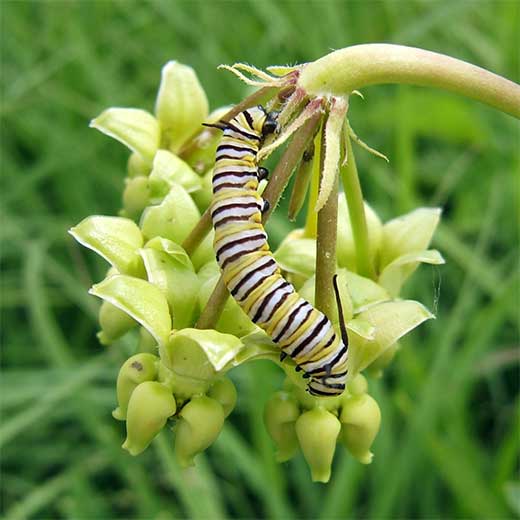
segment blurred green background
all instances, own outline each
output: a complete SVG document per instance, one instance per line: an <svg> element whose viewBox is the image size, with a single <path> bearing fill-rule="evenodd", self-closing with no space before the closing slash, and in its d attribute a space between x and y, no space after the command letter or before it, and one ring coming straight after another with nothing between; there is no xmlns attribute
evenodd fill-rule
<svg viewBox="0 0 520 520"><path fill-rule="evenodd" d="M1 2L2 104L1 212L2 420L0 424L2 515L9 518L463 518L510 518L520 514L518 378L518 272L519 126L511 117L449 93L410 87L383 86L364 89L365 100L352 100L350 119L359 136L390 157L390 165L360 150L356 154L366 198L385 220L419 205L444 207L444 217L433 243L448 261L442 268L420 267L405 293L422 301L439 315L403 341L403 348L382 380L370 380L370 390L382 407L382 428L374 446L374 464L362 467L339 448L329 485L312 484L302 456L282 466L274 463L273 448L262 424L263 403L282 381L278 369L266 363L250 364L231 373L239 391L239 403L216 444L201 458L196 468L182 473L174 463L170 436L162 434L143 455L133 459L121 449L125 425L112 420L117 370L130 351L123 340L106 351L96 340L98 301L87 295L88 286L105 276L106 264L76 244L65 230L91 213L114 215L119 209L127 152L121 145L88 128L88 121L109 106L134 106L152 110L162 65L171 58L194 66L214 107L239 101L248 90L228 73L216 70L217 64L244 61L260 66L311 61L334 49L358 43L386 41L423 47L467 60L518 81L519 2L470 2L208 1ZM275 244L290 228L282 206L272 220L270 232Z"/></svg>

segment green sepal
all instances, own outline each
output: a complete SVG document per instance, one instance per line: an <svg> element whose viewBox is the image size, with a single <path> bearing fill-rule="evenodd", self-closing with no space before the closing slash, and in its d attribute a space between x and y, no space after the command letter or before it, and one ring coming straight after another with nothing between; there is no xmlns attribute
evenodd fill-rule
<svg viewBox="0 0 520 520"><path fill-rule="evenodd" d="M128 314L149 331L160 345L164 345L167 341L171 328L171 320L167 300L160 289L147 281L124 275L114 275L93 286L88 292L114 305Z"/></svg>
<svg viewBox="0 0 520 520"><path fill-rule="evenodd" d="M118 406L112 413L113 417L118 420L125 420L129 401L132 393L137 386L146 381L152 381L156 380L158 369L159 358L149 353L140 353L129 358L122 366L119 372L117 380L117 396Z"/></svg>
<svg viewBox="0 0 520 520"><path fill-rule="evenodd" d="M195 397L182 408L179 414L179 419L175 428L175 449L176 457L180 466L184 468L194 465L194 457L209 447L215 441L223 427L225 416L223 409L219 402L207 396Z"/></svg>
<svg viewBox="0 0 520 520"><path fill-rule="evenodd" d="M86 218L77 225L69 230L70 234L81 244L99 254L121 273L136 276L144 276L144 268L137 250L143 245L143 237L139 228L132 220L125 218L94 215Z"/></svg>
<svg viewBox="0 0 520 520"><path fill-rule="evenodd" d="M90 122L90 126L119 141L133 151L140 154L144 162L150 164L159 146L160 138L160 128L159 123L155 117L142 109L113 107L106 110Z"/></svg>
<svg viewBox="0 0 520 520"><path fill-rule="evenodd" d="M156 381L147 381L138 385L133 391L129 399L126 421L127 437L122 447L132 455L137 455L145 450L154 437L160 432L165 425L168 418L175 414L176 410L176 402L171 392L167 387Z"/></svg>
<svg viewBox="0 0 520 520"><path fill-rule="evenodd" d="M148 207L144 212L141 219L141 227L144 237L148 240L157 236L169 239L178 244L180 244L189 234L200 218L200 214L195 204L190 196L182 186L174 183L171 187L169 192L161 204Z"/></svg>
<svg viewBox="0 0 520 520"><path fill-rule="evenodd" d="M172 325L174 329L179 329L193 325L195 310L198 302L199 282L190 259L182 247L166 239L156 237L146 244L144 248L139 251L144 263L148 281L161 289L167 299L172 319Z"/></svg>

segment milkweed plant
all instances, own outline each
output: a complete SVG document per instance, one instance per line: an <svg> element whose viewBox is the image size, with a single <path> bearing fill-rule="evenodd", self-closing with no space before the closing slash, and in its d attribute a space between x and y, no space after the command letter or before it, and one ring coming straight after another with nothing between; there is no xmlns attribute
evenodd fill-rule
<svg viewBox="0 0 520 520"><path fill-rule="evenodd" d="M127 435L122 447L132 455L139 455L163 428L171 429L178 463L184 467L194 464L195 457L214 442L240 396L227 372L258 359L269 359L286 372L285 383L265 404L264 423L274 443L278 462L288 461L301 449L315 481L328 482L336 445L341 443L358 462L369 465L373 456L370 448L382 423L378 402L370 395L366 375L378 377L393 360L402 337L434 316L421 302L399 298L401 289L421 263L437 265L444 263L441 253L429 246L441 216L441 208L422 207L383 223L372 207L363 198L353 151L354 144L386 159L359 139L348 121L349 98L365 86L380 83L404 83L442 88L474 98L519 118L520 112L519 85L465 62L423 50L394 45L372 44L338 50L312 63L291 67L269 67L265 72L242 63L224 67L258 90L234 107L223 107L210 111L207 97L193 69L173 60L164 65L153 114L138 108L109 108L90 122L92 127L117 140L130 149L119 216L89 216L69 231L78 242L102 256L110 265L105 278L89 290L101 300L99 342L107 346L135 328L135 353L121 365L116 385L117 405L112 416L126 423ZM292 220L306 207L305 226L288 234L273 254L284 275L306 299L339 325L332 284L335 273L349 340L347 389L337 397L314 397L305 391L306 381L290 359L281 361L279 347L246 315L228 293L215 258L209 207L212 195L211 181L219 132L201 124L227 121L248 107L260 104L278 114L278 130L259 151L259 161L281 146L285 148L267 183L261 183L262 197L271 203L265 219L276 206L292 174L296 175L290 199L288 218Z"/></svg>

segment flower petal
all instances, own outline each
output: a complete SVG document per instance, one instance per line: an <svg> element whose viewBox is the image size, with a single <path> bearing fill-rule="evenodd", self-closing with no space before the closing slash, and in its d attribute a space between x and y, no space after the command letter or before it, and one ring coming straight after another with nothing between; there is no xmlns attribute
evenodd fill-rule
<svg viewBox="0 0 520 520"><path fill-rule="evenodd" d="M114 107L108 109L103 112L96 118L91 121L90 126L119 141L133 151L139 153L146 162L151 163L156 152L159 146L160 136L160 129L159 124L155 117L144 110L132 108L122 108Z"/></svg>
<svg viewBox="0 0 520 520"><path fill-rule="evenodd" d="M143 275L142 262L137 251L143 245L143 239L140 229L132 220L125 218L94 215L86 218L77 225L69 230L70 234L81 244L97 253L105 259L121 273L136 275Z"/></svg>
<svg viewBox="0 0 520 520"><path fill-rule="evenodd" d="M114 275L93 286L89 293L111 303L131 316L150 332L160 345L164 345L167 341L171 328L171 319L166 298L158 287L144 280L124 275Z"/></svg>
<svg viewBox="0 0 520 520"><path fill-rule="evenodd" d="M349 347L349 367L350 377L363 370L382 354L400 338L423 322L434 317L426 308L417 301L409 300L386 302L374 305L359 314L355 319L361 319L371 324L375 329L375 336L373 340L365 340L355 333L351 335L351 343Z"/></svg>
<svg viewBox="0 0 520 520"><path fill-rule="evenodd" d="M399 293L401 288L404 283L415 270L420 262L435 265L440 265L446 262L438 250L427 250L414 253L405 254L395 259L384 268L379 277L379 284L385 288L391 296L396 297Z"/></svg>
<svg viewBox="0 0 520 520"><path fill-rule="evenodd" d="M391 262L401 256L410 253L423 251L427 249L429 245L434 232L439 222L441 214L441 208L418 208L411 212L384 223L379 263L379 273Z"/></svg>

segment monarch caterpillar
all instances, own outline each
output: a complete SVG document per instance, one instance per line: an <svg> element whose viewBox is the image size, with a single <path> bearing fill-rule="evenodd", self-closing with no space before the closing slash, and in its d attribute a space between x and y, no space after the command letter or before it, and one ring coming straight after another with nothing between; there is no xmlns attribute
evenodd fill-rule
<svg viewBox="0 0 520 520"><path fill-rule="evenodd" d="M258 166L256 156L266 136L276 130L277 124L273 116L259 106L242 111L230 121L205 125L223 129L223 135L217 149L213 180L213 197L211 205L211 213L215 234L214 245L217 261L221 267L226 285L231 294L250 318L263 329L282 350L281 359L290 356L308 380L308 391L314 396L331 396L341 394L345 388L348 339L343 323L342 311L335 277L334 284L340 317L341 339L335 332L329 319L300 296L289 282L284 279L267 243L267 236L262 224L262 213L268 209L268 201L263 200L258 192L259 181L268 177L267 169Z"/></svg>

